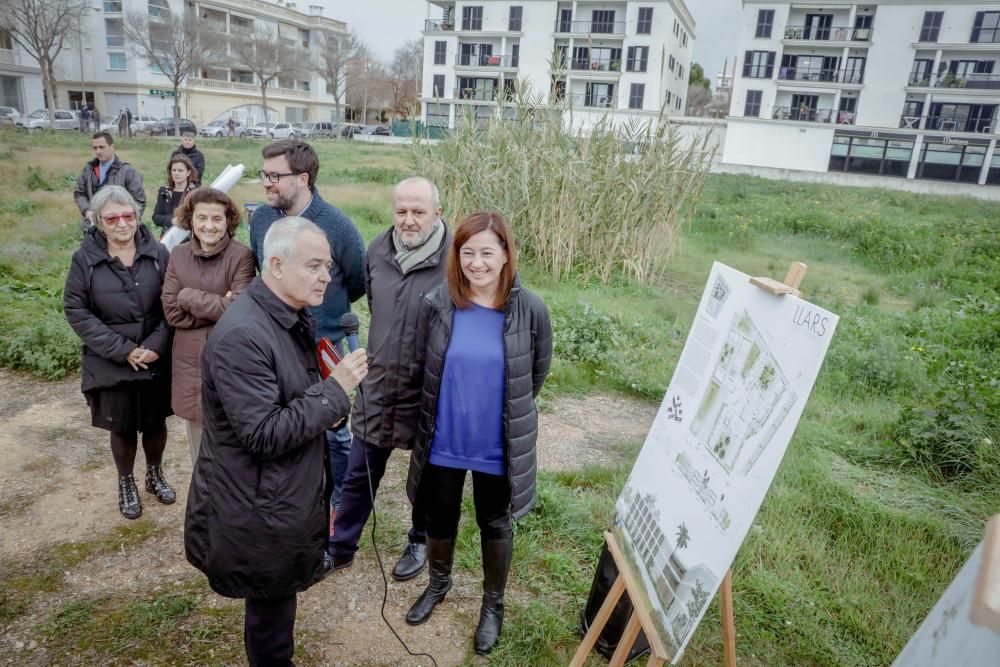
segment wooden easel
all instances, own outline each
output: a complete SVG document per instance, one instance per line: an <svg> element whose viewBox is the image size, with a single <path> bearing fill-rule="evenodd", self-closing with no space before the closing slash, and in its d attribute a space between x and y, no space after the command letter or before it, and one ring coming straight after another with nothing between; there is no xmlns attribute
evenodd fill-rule
<svg viewBox="0 0 1000 667"><path fill-rule="evenodd" d="M609 663L609 667L623 667L641 628L650 644L651 654L647 663L648 667L660 667L672 658L667 651L652 619L652 611L644 606L644 588L636 578L625 558L616 537L610 531L605 531L604 537L619 573L570 663L570 667L583 667L585 662L623 593L627 590L633 605L633 611ZM732 570L727 570L719 589L725 667L736 667L735 630L732 584ZM807 270L805 263L796 261L791 264L783 282L767 277L751 277L750 283L776 296L788 295L801 296L800 286ZM996 616L988 618L1000 626L1000 598L993 601ZM1000 554L1000 521L993 549Z"/></svg>

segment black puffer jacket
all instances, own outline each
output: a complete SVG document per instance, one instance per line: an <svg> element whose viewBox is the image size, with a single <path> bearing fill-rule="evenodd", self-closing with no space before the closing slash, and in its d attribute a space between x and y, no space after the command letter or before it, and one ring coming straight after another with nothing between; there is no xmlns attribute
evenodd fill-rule
<svg viewBox="0 0 1000 667"><path fill-rule="evenodd" d="M552 332L548 309L540 297L520 287L516 280L504 310L505 398L503 414L503 443L506 459L507 476L511 489L511 511L513 519L521 518L532 508L536 494L536 445L538 426L535 398L541 389L549 369L552 353ZM424 297L418 327L418 349L423 351L424 377L417 439L410 461L407 489L410 500L414 502L422 471L429 457L437 410L437 404L446 353L450 342L454 307L447 286L443 284Z"/></svg>
<svg viewBox="0 0 1000 667"><path fill-rule="evenodd" d="M185 524L185 548L188 561L207 575L211 588L225 597L281 598L303 590L320 580L328 532L325 431L349 413L350 400L334 378L321 380L314 343L314 323L305 309L297 310L286 304L259 278L226 310L208 338L202 354L202 380L203 439L189 488Z"/></svg>
<svg viewBox="0 0 1000 667"><path fill-rule="evenodd" d="M81 391L111 387L121 382L148 379L169 372L170 331L162 310L161 290L169 259L169 251L155 240L148 228L139 224L136 233L136 255L131 270L108 254L106 236L94 226L86 232L79 249L74 253L64 289L64 311L68 322L83 342L81 362ZM127 356L139 345L158 353L160 358L145 370L136 371L127 363Z"/></svg>

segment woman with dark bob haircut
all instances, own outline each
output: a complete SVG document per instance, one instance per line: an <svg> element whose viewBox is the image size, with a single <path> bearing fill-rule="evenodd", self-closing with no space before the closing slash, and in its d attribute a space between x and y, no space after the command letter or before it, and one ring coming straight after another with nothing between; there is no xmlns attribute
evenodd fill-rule
<svg viewBox="0 0 1000 667"><path fill-rule="evenodd" d="M447 282L423 297L417 328L417 350L424 377L418 430L406 485L412 502L420 495L418 506L427 508L427 555L430 583L405 616L411 626L425 622L452 585L451 572L466 471L472 471L475 513L480 532L484 575L482 604L474 644L477 653L490 653L501 632L504 609L504 595L513 549L513 522L531 510L535 497L537 418L535 400L548 373L553 348L549 312L542 299L519 285L516 273L516 249L509 225L500 212L482 211L471 214L457 228L449 251Z"/></svg>
<svg viewBox="0 0 1000 667"><path fill-rule="evenodd" d="M67 320L81 340L81 388L90 406L93 426L110 431L110 445L118 474L119 510L126 519L137 519L143 510L133 473L140 431L147 467L144 487L165 505L175 502L176 494L163 477L162 461L167 439L166 417L170 415L169 330L161 304L161 290L170 257L168 251L139 220L137 203L124 187L106 184L90 200L96 224L86 231L80 246L73 255L64 290L64 309Z"/></svg>
<svg viewBox="0 0 1000 667"><path fill-rule="evenodd" d="M168 162L166 173L166 185L159 188L157 195L153 218L154 223L159 227L161 238L176 222L175 213L189 192L195 189L198 177L197 171L190 159L183 155L174 155Z"/></svg>
<svg viewBox="0 0 1000 667"><path fill-rule="evenodd" d="M167 322L174 326L171 405L174 413L185 420L190 454L193 462L197 460L202 431L201 392L201 353L210 332L227 307L248 287L255 274L255 261L251 249L232 238L241 221L239 211L230 198L221 191L203 187L190 192L177 212L177 226L191 232L190 241L177 246L172 253L162 292L162 303Z"/></svg>

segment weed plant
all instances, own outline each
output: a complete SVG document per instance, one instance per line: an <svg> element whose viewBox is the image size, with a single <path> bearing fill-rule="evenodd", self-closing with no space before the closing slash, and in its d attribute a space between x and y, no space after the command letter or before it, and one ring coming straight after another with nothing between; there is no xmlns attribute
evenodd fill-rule
<svg viewBox="0 0 1000 667"><path fill-rule="evenodd" d="M563 120L562 109L545 107L526 89L519 90L509 99L502 100L496 113L487 118L476 117L471 109L448 138L437 144L420 143L414 153L416 171L436 182L456 221L477 209L498 209L511 220L522 255L558 281L574 275L606 284L619 277L645 284L653 283L667 271L667 259L675 252L680 241L682 226L699 197L712 155L705 140L682 142L677 129L661 117L657 126L634 124L619 126L603 120L588 131L575 130Z"/></svg>

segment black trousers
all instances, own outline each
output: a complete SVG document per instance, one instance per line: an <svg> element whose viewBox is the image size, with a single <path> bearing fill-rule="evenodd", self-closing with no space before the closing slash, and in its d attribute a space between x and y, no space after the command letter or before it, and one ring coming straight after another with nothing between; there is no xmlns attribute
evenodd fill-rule
<svg viewBox="0 0 1000 667"><path fill-rule="evenodd" d="M417 504L426 509L427 535L435 539L447 540L457 536L466 470L438 466L427 462L421 476ZM473 471L473 497L477 523L483 540L500 540L512 535L512 521L510 511L510 488L506 475L494 475Z"/></svg>
<svg viewBox="0 0 1000 667"><path fill-rule="evenodd" d="M294 651L294 628L298 598L294 595L269 599L245 598L245 618L244 643L250 667L288 667L293 665L292 659Z"/></svg>

